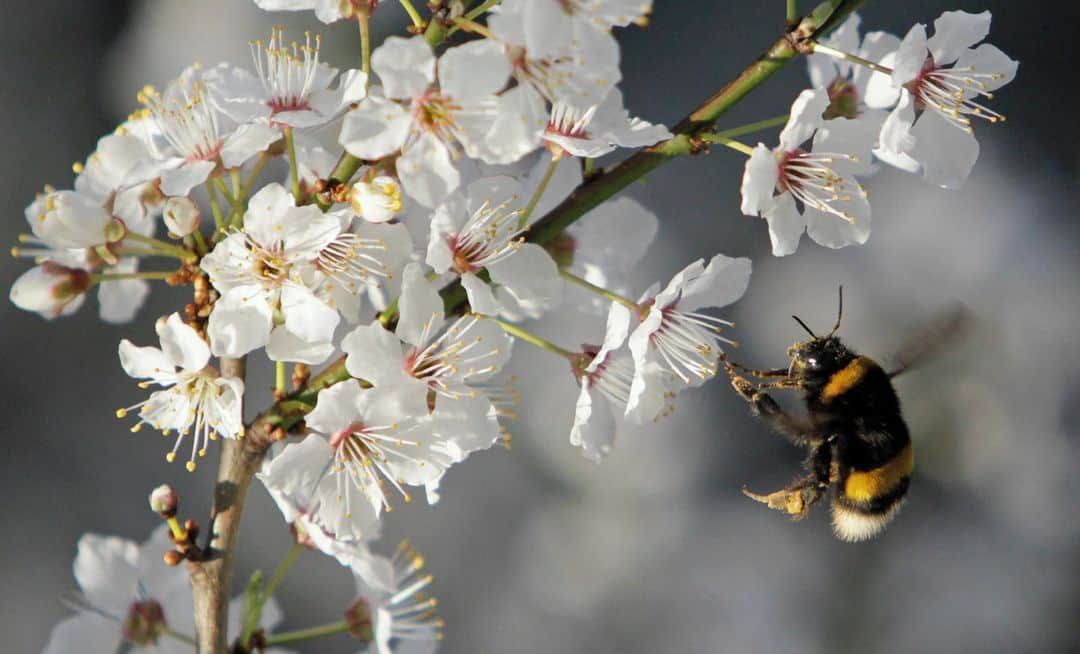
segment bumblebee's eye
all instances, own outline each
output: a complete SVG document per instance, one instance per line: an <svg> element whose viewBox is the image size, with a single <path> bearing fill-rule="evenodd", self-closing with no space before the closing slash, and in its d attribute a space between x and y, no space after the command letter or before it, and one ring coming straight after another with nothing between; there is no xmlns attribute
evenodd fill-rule
<svg viewBox="0 0 1080 654"><path fill-rule="evenodd" d="M810 357L806 359L807 366L813 369L819 368L819 364L816 358Z"/></svg>

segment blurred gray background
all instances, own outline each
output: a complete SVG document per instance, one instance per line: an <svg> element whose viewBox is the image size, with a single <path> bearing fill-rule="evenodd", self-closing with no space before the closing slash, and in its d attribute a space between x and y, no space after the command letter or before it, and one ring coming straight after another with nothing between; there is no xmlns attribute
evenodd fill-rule
<svg viewBox="0 0 1080 654"><path fill-rule="evenodd" d="M738 322L739 360L763 367L784 364L784 350L801 332L788 316L798 312L812 327L832 324L837 284L844 283L847 299L842 335L860 351L883 359L907 334L953 298L965 302L977 315L976 331L966 343L897 382L919 459L908 506L884 536L856 546L833 539L825 509L796 525L741 496L739 488L773 491L795 476L802 454L755 422L722 380L681 396L676 414L650 430L621 432L613 455L597 469L567 444L574 386L562 363L519 344L515 370L522 378L552 379L544 388L528 388L511 451L482 452L448 473L438 507L415 503L389 516L383 548L407 534L430 561L447 626L444 652L1068 652L1080 646L1080 530L1078 312L1077 171L1075 4L1046 1L868 1L863 26L902 34L916 20L929 24L943 9L994 10L991 41L1022 62L1018 77L992 104L1009 118L1005 126L976 125L983 155L962 192L933 190L912 177L888 170L868 182L875 212L873 233L867 245L831 252L805 240L795 257L772 259L764 224L737 211L742 156L726 151L671 163L628 191L661 218L660 238L633 280L636 290L714 252L753 257L755 270L748 295L724 314ZM79 535L90 530L143 541L157 521L145 506L148 489L167 480L182 492L184 513L205 516L214 465L203 465L194 475L164 463L161 437L132 433L112 413L143 395L117 365L116 344L122 337L153 344L152 317L174 310L183 297L159 289L133 326L104 326L92 301L75 316L50 323L3 303L1 510L0 625L3 652L39 652L53 625L69 613L58 598L76 586L70 568ZM6 3L0 58L4 240L12 244L25 226L22 210L44 182L67 188L71 169L132 108L135 91L147 82L161 86L191 60L249 62L246 43L279 22L313 25L330 42L354 44L352 25L317 26L310 16L259 14L249 0L69 2ZM783 2L659 0L650 28L622 30L624 91L633 114L670 124L751 61L779 32ZM353 581L331 559L309 552L303 555L279 592L288 630L333 620L352 597ZM264 490L254 487L241 542L239 582L255 567L271 570L288 547L288 532ZM724 127L782 113L807 80L802 62L793 64L721 121ZM535 330L568 345L597 339L599 324L546 322ZM397 4L387 0L377 13L376 32L398 31L405 20ZM345 636L298 646L303 652L348 652L357 649ZM6 259L0 276L8 287L27 263ZM324 57L344 67L356 54L327 47Z"/></svg>

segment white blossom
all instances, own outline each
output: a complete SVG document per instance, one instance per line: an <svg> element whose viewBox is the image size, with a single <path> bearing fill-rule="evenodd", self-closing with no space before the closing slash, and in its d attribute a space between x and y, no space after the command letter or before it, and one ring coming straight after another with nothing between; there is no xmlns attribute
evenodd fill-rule
<svg viewBox="0 0 1080 654"><path fill-rule="evenodd" d="M382 223L393 219L402 209L402 193L400 185L396 179L387 175L379 175L367 180L362 179L353 184L350 190L349 200L355 214L367 222Z"/></svg>
<svg viewBox="0 0 1080 654"><path fill-rule="evenodd" d="M583 111L572 104L561 100L554 103L543 137L549 149L557 156L561 156L564 152L576 157L598 157L613 151L618 147L634 148L648 146L673 137L664 125L656 125L630 116L623 106L622 95L618 88L613 88L599 105L594 105Z"/></svg>
<svg viewBox="0 0 1080 654"><path fill-rule="evenodd" d="M403 541L389 559L381 559L393 569L394 584L390 589L374 587L359 575L355 578L358 595L346 611L346 620L354 637L368 644L366 651L370 654L394 654L404 651L403 647L408 646L410 652L433 652L442 637L441 630L445 623L436 615L437 600L424 592L434 579L423 571L425 559Z"/></svg>
<svg viewBox="0 0 1080 654"><path fill-rule="evenodd" d="M829 103L829 96L823 89L804 90L792 105L789 119L779 138L779 145L771 149L761 143L756 146L746 164L741 189L743 214L760 215L767 220L774 255L783 256L795 252L804 230L816 243L834 248L863 243L869 238L871 211L865 192L854 176L868 172L876 128L869 122L839 118L826 121L822 115ZM803 149L802 144L813 137L811 151ZM803 204L801 213L796 202Z"/></svg>
<svg viewBox="0 0 1080 654"><path fill-rule="evenodd" d="M143 114L147 119L139 133L157 161L133 175L138 179L160 178L160 191L169 196L186 196L196 186L206 181L220 164L228 168L238 167L256 154L265 150L281 137L280 132L268 125L251 123L237 126L220 112L215 101L208 94L203 72L199 66L190 66L161 93L149 86L139 92L139 100L144 106ZM214 76L224 74L219 70L214 72Z"/></svg>
<svg viewBox="0 0 1080 654"><path fill-rule="evenodd" d="M372 55L372 67L382 85L381 94L374 92L345 116L339 141L350 154L365 159L379 159L398 151L397 174L406 192L424 206L435 207L460 185L460 174L453 162L462 152L470 157L493 161L488 134L496 117L496 95L509 80L510 67L497 44L488 40L474 41L449 49L437 60L422 35L408 39L391 36Z"/></svg>
<svg viewBox="0 0 1080 654"><path fill-rule="evenodd" d="M875 74L868 89L868 102L881 106L896 105L884 123L875 155L890 164L912 172L920 170L928 183L948 188L959 188L971 172L980 150L971 126L972 116L992 122L1002 121L1005 117L983 105L984 98L991 99L995 90L1009 83L1015 76L1019 64L988 42L975 47L989 32L991 17L989 10L978 14L950 10L935 20L935 36L927 38L925 25L917 24L911 28L893 55L882 60L893 68L891 79Z"/></svg>
<svg viewBox="0 0 1080 654"><path fill-rule="evenodd" d="M284 27L274 27L267 43L260 40L252 41L251 47L256 73L235 67L220 67L206 73L207 84L223 112L240 124L257 123L298 128L314 128L324 125L335 118L350 104L362 100L366 95L367 75L358 69L343 72L336 88L330 87L338 77L338 70L320 61L320 37L306 34L304 43L285 43Z"/></svg>
<svg viewBox="0 0 1080 654"><path fill-rule="evenodd" d="M858 118L880 126L887 114L879 107L868 106L867 89L872 77L880 78L877 82L888 81L886 76L867 67L825 54L812 54L807 57L808 71L812 87L826 90L829 97L829 104L824 113L827 120L839 117L851 119ZM853 54L868 61L877 62L899 46L900 39L894 35L881 31L869 32L860 40L859 36L860 16L853 12L844 22L825 38L821 40L821 44L842 52Z"/></svg>
<svg viewBox="0 0 1080 654"><path fill-rule="evenodd" d="M165 433L176 431L178 435L167 459L172 462L185 437L191 435L192 449L187 468L194 471L196 456L205 455L209 441L218 437L237 438L243 436L242 403L244 384L240 379L220 377L215 369L209 366L210 349L195 330L182 322L175 312L156 326L162 348L137 347L125 338L119 345L119 354L122 366L128 375L163 388L154 392L144 401L117 411L117 417L124 417L134 409L139 409L139 422L131 431L137 431L145 424Z"/></svg>
<svg viewBox="0 0 1080 654"><path fill-rule="evenodd" d="M518 183L507 177L477 179L462 193L456 193L436 209L432 219L426 262L439 274L450 273L457 275L466 291L472 312L484 315L498 315L510 307L535 317L558 302L562 284L555 262L541 246L523 241L524 226L520 221L521 209L511 208L519 204ZM490 284L482 280L476 273L485 268L490 275Z"/></svg>
<svg viewBox="0 0 1080 654"><path fill-rule="evenodd" d="M664 395L668 388L657 389L657 384L668 386L697 386L715 375L723 343L733 342L720 335L721 328L732 325L729 321L701 312L703 308L726 306L741 298L749 283L751 264L749 259L716 255L706 264L700 258L675 275L662 291L646 293L638 304L648 308L628 338L628 344L634 360L634 376L628 399L627 414L647 418L652 411L651 400ZM660 366L665 375L655 376L653 364Z"/></svg>

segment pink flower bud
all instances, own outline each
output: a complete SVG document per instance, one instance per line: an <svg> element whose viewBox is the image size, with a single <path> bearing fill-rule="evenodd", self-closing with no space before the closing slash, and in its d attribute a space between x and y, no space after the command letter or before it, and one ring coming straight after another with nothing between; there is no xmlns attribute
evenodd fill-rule
<svg viewBox="0 0 1080 654"><path fill-rule="evenodd" d="M149 502L152 510L167 518L175 516L177 510L179 498L175 491L166 483L155 488L149 496Z"/></svg>
<svg viewBox="0 0 1080 654"><path fill-rule="evenodd" d="M17 306L25 310L37 312L47 319L72 313L82 302L85 292L90 285L90 274L86 270L68 267L52 262L46 262L27 271L17 279L10 292L10 299Z"/></svg>

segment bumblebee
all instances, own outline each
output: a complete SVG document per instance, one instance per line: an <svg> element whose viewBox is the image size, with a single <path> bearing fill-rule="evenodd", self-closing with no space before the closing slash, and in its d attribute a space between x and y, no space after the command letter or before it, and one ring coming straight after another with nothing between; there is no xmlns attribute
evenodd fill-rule
<svg viewBox="0 0 1080 654"><path fill-rule="evenodd" d="M747 496L800 520L831 489L832 526L838 538L851 542L863 541L881 532L903 506L914 467L913 445L891 379L927 358L942 343L958 334L967 322L967 312L961 305L948 311L899 351L896 358L899 367L889 372L872 359L858 354L836 337L843 313L843 295L841 286L837 322L825 336L817 336L799 317L791 316L812 338L795 344L788 349L789 367L769 370L751 370L722 358L735 390L750 404L753 412L796 445L808 448L809 455L804 464L807 474L784 489L763 496L742 488ZM807 413L805 418L789 414L766 391L772 388L801 390ZM740 374L773 381L752 383Z"/></svg>

